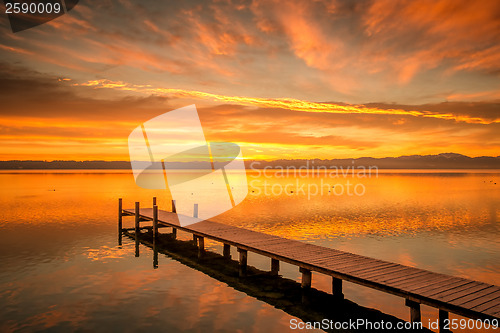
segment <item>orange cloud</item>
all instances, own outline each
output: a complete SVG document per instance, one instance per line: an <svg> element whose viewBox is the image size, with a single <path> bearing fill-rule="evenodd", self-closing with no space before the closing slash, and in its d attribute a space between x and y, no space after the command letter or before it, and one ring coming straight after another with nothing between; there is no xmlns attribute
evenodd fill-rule
<svg viewBox="0 0 500 333"><path fill-rule="evenodd" d="M478 69L488 71L496 71L500 70L499 42L500 21L497 16L500 9L500 2L493 0L488 0L475 3L470 1L442 0L437 1L431 0L404 2L399 2L388 0L379 0L373 2L363 17L365 32L374 42L370 49L377 47L389 48L393 53L387 55L388 64L396 64L400 80L406 83L421 71L436 68L449 62L454 63L453 71ZM398 59L403 60L403 64L398 67Z"/></svg>
<svg viewBox="0 0 500 333"><path fill-rule="evenodd" d="M368 107L361 105L345 105L330 103L314 102L288 98L272 99L255 97L229 96L196 91L168 88L153 88L149 86L128 84L120 81L112 81L104 79L100 79L79 84L75 82L74 86L86 86L98 88L109 88L123 90L140 92L148 94L159 94L172 95L179 98L195 98L247 106L254 106L262 108L276 108L303 112L322 113L351 114L403 115L406 116L425 117L451 120L460 122L485 124L500 123L500 119L491 120L463 115L456 115L449 113L438 113L427 111L410 111L399 109L384 109Z"/></svg>
<svg viewBox="0 0 500 333"><path fill-rule="evenodd" d="M21 54L32 55L33 53L33 52L19 48L15 47L12 47L4 45L0 45L0 49L6 50L7 51Z"/></svg>

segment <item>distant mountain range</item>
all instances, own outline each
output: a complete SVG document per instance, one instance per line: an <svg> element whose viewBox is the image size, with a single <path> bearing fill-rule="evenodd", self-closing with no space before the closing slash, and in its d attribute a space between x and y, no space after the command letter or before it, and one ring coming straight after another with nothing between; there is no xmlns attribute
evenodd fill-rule
<svg viewBox="0 0 500 333"><path fill-rule="evenodd" d="M375 166L381 169L500 169L500 156L494 157L486 156L476 157L472 158L464 155L453 153L443 153L436 155L415 155L395 157L376 158L366 157L351 159L331 159L323 160L319 159L309 160L289 160L259 161L258 167L255 162L254 168L262 168L266 166L275 167L280 167L292 166L299 167L304 166L313 167L323 166L330 168L334 166L346 168L350 166L356 168L360 166L368 167Z"/></svg>
<svg viewBox="0 0 500 333"><path fill-rule="evenodd" d="M311 160L295 159L285 159L269 161L259 160L246 160L245 163L248 168L260 169L265 167L276 168L297 167L308 168L325 167L329 168L336 167L363 167L375 166L381 169L500 169L500 156L494 157L486 156L476 157L472 158L464 155L453 153L444 153L436 155L413 155L407 156L379 158L365 157L353 159L315 159ZM132 168L129 161L34 161L28 161L13 160L9 161L0 161L0 170L24 170L47 169L120 169L124 170ZM201 163L190 164L178 162L171 166L180 169L200 169L206 167L206 163Z"/></svg>

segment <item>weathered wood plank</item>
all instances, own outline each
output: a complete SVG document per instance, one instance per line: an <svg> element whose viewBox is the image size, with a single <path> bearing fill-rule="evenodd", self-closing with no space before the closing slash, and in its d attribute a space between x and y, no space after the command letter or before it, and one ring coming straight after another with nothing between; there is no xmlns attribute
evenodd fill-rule
<svg viewBox="0 0 500 333"><path fill-rule="evenodd" d="M460 288L442 292L433 296L434 297L441 300L446 301L450 301L461 297L464 296L472 294L482 290L488 288L488 285L480 282L474 282L474 283L470 285L466 285Z"/></svg>
<svg viewBox="0 0 500 333"><path fill-rule="evenodd" d="M395 273L401 274L401 272L403 272L408 271L408 267L401 266L396 264L396 266L389 268L385 269L381 269L381 270L366 274L359 274L358 276L364 279L369 280L373 280L380 277L390 273L391 274L397 274Z"/></svg>
<svg viewBox="0 0 500 333"><path fill-rule="evenodd" d="M421 281L417 281L409 282L400 286L401 288L405 288L407 290L411 291L419 289L426 288L437 285L438 284L444 283L450 280L455 279L455 277L447 276L441 275L443 274L438 274L434 273L435 275L434 277L430 278L426 281L422 282Z"/></svg>
<svg viewBox="0 0 500 333"><path fill-rule="evenodd" d="M358 274L367 273L374 270L379 269L390 266L397 266L397 264L379 260L375 260L378 261L370 268L357 268L353 267L345 271L351 274Z"/></svg>
<svg viewBox="0 0 500 333"><path fill-rule="evenodd" d="M463 281L458 281L448 284L444 285L425 291L421 291L419 294L429 297L433 297L433 296L442 292L456 289L463 286L471 284L471 280L461 280Z"/></svg>
<svg viewBox="0 0 500 333"><path fill-rule="evenodd" d="M485 311L492 308L496 308L496 307L500 306L500 296L498 296L498 297L492 300L477 306L472 308L474 310L481 312Z"/></svg>
<svg viewBox="0 0 500 333"><path fill-rule="evenodd" d="M455 283L460 282L460 283L464 281L465 280L460 278L454 277L449 278L451 279L447 279L441 283L436 284L428 286L424 286L413 288L411 289L412 293L416 293L420 294L433 291Z"/></svg>
<svg viewBox="0 0 500 333"><path fill-rule="evenodd" d="M395 286L405 282L412 281L424 281L428 278L429 274L429 272L417 270L417 271L408 274L403 276L389 276L385 279L381 281L387 284L393 285Z"/></svg>
<svg viewBox="0 0 500 333"><path fill-rule="evenodd" d="M482 305L491 301L493 301L497 300L497 302L500 295L500 290L496 292L492 293L473 300L463 304L463 306L465 306L471 309L480 308L482 309L484 307L480 305Z"/></svg>
<svg viewBox="0 0 500 333"><path fill-rule="evenodd" d="M422 271L418 272L421 274L409 275L407 279L403 278L396 278L385 282L392 286L400 288L410 285L426 283L432 278L434 277L434 273L427 271L422 270Z"/></svg>
<svg viewBox="0 0 500 333"><path fill-rule="evenodd" d="M489 315L498 317L500 314L500 305L498 305L484 311L484 313Z"/></svg>
<svg viewBox="0 0 500 333"><path fill-rule="evenodd" d="M491 286L487 288L477 292L476 293L461 297L454 300L450 301L450 303L458 306L462 306L464 304L468 302L482 297L496 292L500 289L500 287L495 286Z"/></svg>

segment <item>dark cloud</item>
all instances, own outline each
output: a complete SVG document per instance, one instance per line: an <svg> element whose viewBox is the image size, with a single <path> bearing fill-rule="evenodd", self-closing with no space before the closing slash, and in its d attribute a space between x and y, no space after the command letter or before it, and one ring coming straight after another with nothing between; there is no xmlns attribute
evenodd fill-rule
<svg viewBox="0 0 500 333"><path fill-rule="evenodd" d="M39 70L48 66L64 76L91 79L98 77L198 90L209 87L211 92L232 95L286 97L313 100L341 100L353 103L363 103L371 100L413 102L417 97L453 91L464 95L490 90L498 97L500 64L500 6L498 0L475 2L458 0L424 1L286 1L170 1L90 0L77 6L71 12L49 23L15 36L2 24L0 52L9 60L26 64ZM445 97L428 97L419 103L442 101Z"/></svg>
<svg viewBox="0 0 500 333"><path fill-rule="evenodd" d="M160 96L138 97L129 96L121 97L110 95L104 96L91 88L83 87L72 87L71 83L55 76L43 74L38 72L15 66L10 66L4 63L0 67L0 102L1 106L0 115L4 118L12 117L19 118L59 118L70 120L90 122L94 121L139 122L146 120L169 109L168 98ZM88 95L97 95L97 97L84 97Z"/></svg>

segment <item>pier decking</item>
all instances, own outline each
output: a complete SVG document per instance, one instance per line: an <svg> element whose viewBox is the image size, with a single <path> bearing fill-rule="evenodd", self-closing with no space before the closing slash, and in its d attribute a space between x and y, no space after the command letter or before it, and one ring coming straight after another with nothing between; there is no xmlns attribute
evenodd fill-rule
<svg viewBox="0 0 500 333"><path fill-rule="evenodd" d="M230 256L230 246L237 247L239 254L240 276L246 276L247 258L248 251L271 258L271 273L278 274L280 261L298 266L302 275L302 287L306 290L311 287L312 271L332 276L332 294L342 298L342 280L347 281L402 297L410 310L410 318L412 322L421 321L420 303L439 309L439 317L441 324L447 319L449 312L475 319L489 320L500 319L500 287L498 286L458 277L455 277L346 252L240 228L211 221L203 221L183 227L179 225L176 213L160 210L155 206L151 208L140 208L137 202L135 209L122 209L122 203L120 199L119 204L119 229L122 230L122 216L135 216L135 232L145 228L152 228L155 236L159 227L172 227L174 235L178 229L192 234L198 248L198 253L201 258L204 253L204 238L211 239L224 244L224 256ZM152 226L140 227L140 221L152 221Z"/></svg>

